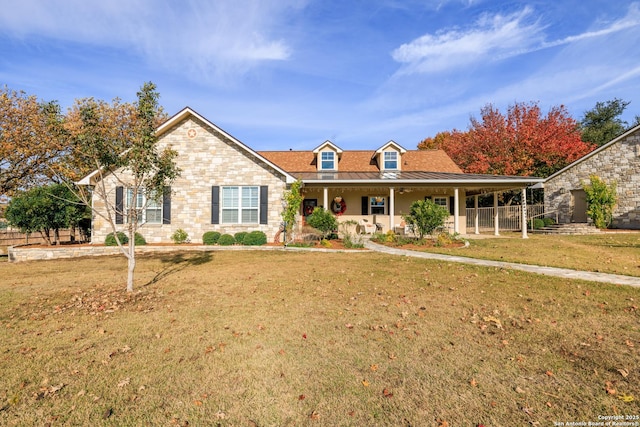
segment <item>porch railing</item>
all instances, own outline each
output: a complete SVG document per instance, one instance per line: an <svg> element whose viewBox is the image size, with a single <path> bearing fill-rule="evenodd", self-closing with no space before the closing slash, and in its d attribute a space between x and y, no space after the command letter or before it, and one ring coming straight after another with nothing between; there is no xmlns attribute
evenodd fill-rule
<svg viewBox="0 0 640 427"><path fill-rule="evenodd" d="M499 230L516 231L522 229L522 206L517 205L511 206L498 206L498 212ZM480 230L494 230L494 220L495 212L493 207L478 208L478 222ZM475 227L475 208L466 208L466 220L467 232L471 232ZM538 216L544 215L544 205L540 204L534 205L527 205L527 217Z"/></svg>

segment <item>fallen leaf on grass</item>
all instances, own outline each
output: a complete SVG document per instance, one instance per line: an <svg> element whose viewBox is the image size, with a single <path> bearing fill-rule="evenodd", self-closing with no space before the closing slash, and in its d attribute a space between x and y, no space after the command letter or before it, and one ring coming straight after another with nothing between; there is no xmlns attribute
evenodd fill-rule
<svg viewBox="0 0 640 427"><path fill-rule="evenodd" d="M634 347L634 343L629 340L626 340L625 343L628 347Z"/></svg>
<svg viewBox="0 0 640 427"><path fill-rule="evenodd" d="M369 387L370 383L366 380L362 380L362 383L364 387Z"/></svg>
<svg viewBox="0 0 640 427"><path fill-rule="evenodd" d="M477 387L478 384L475 378L472 378L469 383L473 387Z"/></svg>
<svg viewBox="0 0 640 427"><path fill-rule="evenodd" d="M373 364L370 366L370 370L375 372L376 371L378 370L378 366L377 364Z"/></svg>
<svg viewBox="0 0 640 427"><path fill-rule="evenodd" d="M302 336L303 339L307 339L307 335L305 332Z"/></svg>
<svg viewBox="0 0 640 427"><path fill-rule="evenodd" d="M629 375L628 371L624 369L618 369L617 372L619 372L625 379Z"/></svg>
<svg viewBox="0 0 640 427"><path fill-rule="evenodd" d="M310 419L314 420L318 420L320 417L319 413L318 412L314 410L309 416Z"/></svg>
<svg viewBox="0 0 640 427"><path fill-rule="evenodd" d="M349 323L345 324L345 327L349 329L352 329L353 327L353 325Z"/></svg>
<svg viewBox="0 0 640 427"><path fill-rule="evenodd" d="M194 400L194 404L197 406L202 406L203 402L199 400Z"/></svg>
<svg viewBox="0 0 640 427"><path fill-rule="evenodd" d="M117 387L121 388L127 386L130 382L130 378L128 377L126 378L121 380L117 385Z"/></svg>
<svg viewBox="0 0 640 427"><path fill-rule="evenodd" d="M607 394L614 395L616 394L616 391L614 387L613 388L613 383L609 381L608 380L605 384L605 389L607 393Z"/></svg>
<svg viewBox="0 0 640 427"><path fill-rule="evenodd" d="M634 397L631 395L627 395L623 393L622 394L618 396L618 399L626 403L629 403L634 401Z"/></svg>
<svg viewBox="0 0 640 427"><path fill-rule="evenodd" d="M389 390L390 389L384 388L382 392L383 396L387 398L389 398L393 397L393 393Z"/></svg>
<svg viewBox="0 0 640 427"><path fill-rule="evenodd" d="M553 372L548 370L547 372L546 370L546 375L550 377L554 376Z"/></svg>
<svg viewBox="0 0 640 427"><path fill-rule="evenodd" d="M102 419L107 419L113 414L113 410L112 408L108 408L103 412L102 417Z"/></svg>
<svg viewBox="0 0 640 427"><path fill-rule="evenodd" d="M298 400L302 401L302 400L306 399L306 396L304 394L300 394L302 395L299 395Z"/></svg>
<svg viewBox="0 0 640 427"><path fill-rule="evenodd" d="M448 427L450 426L448 422L445 420L439 419L437 420L438 424L438 427Z"/></svg>

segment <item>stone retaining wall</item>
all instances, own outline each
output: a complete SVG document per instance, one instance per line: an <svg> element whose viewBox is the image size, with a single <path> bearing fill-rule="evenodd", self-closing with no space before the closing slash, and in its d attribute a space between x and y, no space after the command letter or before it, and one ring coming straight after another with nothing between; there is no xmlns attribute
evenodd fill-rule
<svg viewBox="0 0 640 427"><path fill-rule="evenodd" d="M118 247L106 246L85 246L45 248L37 248L25 246L8 247L8 262L19 262L83 257L94 256L120 255L121 251ZM188 252L232 251L252 250L265 251L276 250L299 251L340 252L351 252L356 253L361 252L356 250L327 249L323 248L306 248L275 246L216 246L208 245L160 246L147 245L136 247L136 253L142 254L155 253Z"/></svg>

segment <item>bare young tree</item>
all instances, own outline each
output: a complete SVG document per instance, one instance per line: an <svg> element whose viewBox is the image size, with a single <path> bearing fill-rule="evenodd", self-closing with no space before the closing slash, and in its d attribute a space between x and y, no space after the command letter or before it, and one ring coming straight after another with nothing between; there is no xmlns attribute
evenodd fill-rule
<svg viewBox="0 0 640 427"><path fill-rule="evenodd" d="M150 82L144 84L137 94L137 102L133 106L114 101L113 108L104 108L105 104L89 100L84 100L76 111L77 117L70 131L72 155L78 165L91 165L96 169L78 182L80 190L78 195L83 202L91 207L94 217L98 217L107 222L122 253L128 259L127 291L132 292L136 262L135 252L137 231L145 222L148 208L162 202L166 189L181 173L174 160L178 153L169 148L159 151L155 131L161 111L158 106L158 93L154 84ZM123 230L128 239L126 243L119 238L118 232ZM114 121L114 115L120 119Z"/></svg>

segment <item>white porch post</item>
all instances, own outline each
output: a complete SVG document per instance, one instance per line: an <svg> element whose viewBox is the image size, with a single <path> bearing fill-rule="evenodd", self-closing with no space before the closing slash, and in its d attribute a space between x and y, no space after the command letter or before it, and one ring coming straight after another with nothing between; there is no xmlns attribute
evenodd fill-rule
<svg viewBox="0 0 640 427"><path fill-rule="evenodd" d="M494 233L495 237L500 235L499 230L499 221L498 200L498 193L494 191L493 196L494 218Z"/></svg>
<svg viewBox="0 0 640 427"><path fill-rule="evenodd" d="M522 189L522 216L521 220L522 224L521 226L522 230L522 236L523 240L528 238L527 231L527 204L526 191L526 187Z"/></svg>
<svg viewBox="0 0 640 427"><path fill-rule="evenodd" d="M328 189L329 188L325 187L323 189L323 201L324 205L323 206L325 210L329 210L330 208L328 200Z"/></svg>
<svg viewBox="0 0 640 427"><path fill-rule="evenodd" d="M391 231L393 231L395 226L394 222L395 206L395 194L394 189L392 186L389 191L390 191L389 204L389 226Z"/></svg>
<svg viewBox="0 0 640 427"><path fill-rule="evenodd" d="M460 228L459 225L459 189L455 187L454 192L454 233L459 233Z"/></svg>
<svg viewBox="0 0 640 427"><path fill-rule="evenodd" d="M479 207L478 209L479 201L479 196L475 194L474 199L474 218L475 234L480 234L479 229Z"/></svg>

